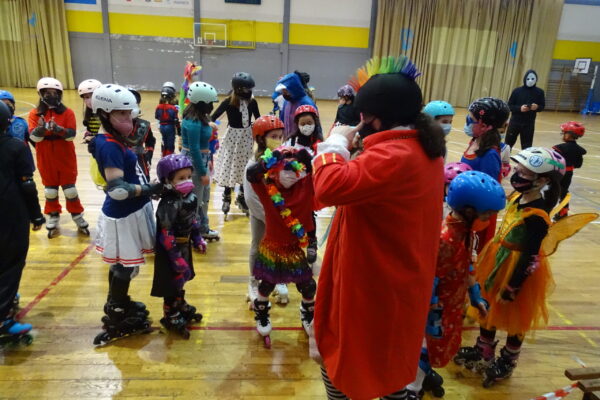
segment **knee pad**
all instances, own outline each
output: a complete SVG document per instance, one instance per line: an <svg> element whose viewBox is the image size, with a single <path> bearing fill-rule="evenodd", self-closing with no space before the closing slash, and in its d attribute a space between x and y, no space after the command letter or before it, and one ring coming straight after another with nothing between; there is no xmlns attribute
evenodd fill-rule
<svg viewBox="0 0 600 400"><path fill-rule="evenodd" d="M110 268L115 277L121 280L126 281L130 281L134 278L139 274L139 266L131 267L126 267L121 264L112 264Z"/></svg>
<svg viewBox="0 0 600 400"><path fill-rule="evenodd" d="M317 285L316 287L316 281L313 279L312 280L301 283L295 284L298 290L302 295L304 299L312 299L315 297Z"/></svg>
<svg viewBox="0 0 600 400"><path fill-rule="evenodd" d="M58 187L52 186L47 186L44 188L45 198L49 200L54 200L58 198Z"/></svg>
<svg viewBox="0 0 600 400"><path fill-rule="evenodd" d="M273 291L275 287L275 284L262 280L258 286L259 294L265 297L268 297Z"/></svg>
<svg viewBox="0 0 600 400"><path fill-rule="evenodd" d="M67 200L73 200L78 197L78 193L76 188L75 185L66 185L61 188L63 188L63 192Z"/></svg>

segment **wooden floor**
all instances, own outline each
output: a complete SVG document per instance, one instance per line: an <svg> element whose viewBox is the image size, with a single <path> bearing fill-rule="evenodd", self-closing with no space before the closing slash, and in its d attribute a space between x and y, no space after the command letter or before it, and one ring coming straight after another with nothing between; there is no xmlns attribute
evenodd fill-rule
<svg viewBox="0 0 600 400"><path fill-rule="evenodd" d="M214 188L210 208L211 226L221 232L221 241L210 244L207 256L195 255L198 276L186 286L188 300L204 314L204 321L195 328L189 341L156 330L151 334L125 339L105 348L95 349L91 341L100 330L100 320L107 291L107 269L91 246L91 238L78 235L67 213L62 215L60 236L49 241L44 230L32 233L30 251L20 290L26 313L24 319L35 326L35 342L29 347L0 350L0 399L36 399L45 398L78 399L128 398L253 399L312 399L325 398L318 367L307 357L307 340L299 322L299 295L292 289L290 305L273 307L273 349L266 350L254 329L253 315L247 308L245 299L248 268L249 220L235 211L225 223L220 212L221 188ZM490 389L483 389L477 376L453 365L439 371L446 380L447 399L504 399L525 400L568 385L562 370L579 365L572 357L577 356L589 365L600 365L600 299L597 292L600 281L600 225L592 224L562 246L552 260L557 287L550 300L551 326L526 342L518 368L511 379ZM583 169L576 171L572 187L572 211L597 211L600 207L600 118L544 111L538 118L535 144L549 146L560 142L558 123L573 119L583 120L589 129L580 143L588 150ZM88 155L84 146L77 143L80 175L77 186L91 226L95 226L104 195L95 189L88 174ZM131 285L132 296L148 305L156 329L162 312L161 300L150 296L153 260L149 256L148 263ZM467 138L462 132L465 111L460 109L454 123L455 129L448 137L449 161L457 160L466 146ZM27 112L37 98L33 90L15 89L19 114ZM319 101L324 127L332 123L336 107L334 102ZM143 107L146 117L151 120L158 97L156 93L144 94ZM81 101L72 90L65 94L65 103L74 109L80 120ZM330 210L324 210L318 221L320 234L324 231L329 221ZM477 333L471 328L464 333L464 344L472 344ZM263 114L270 109L269 101L260 99ZM160 155L156 149L154 166Z"/></svg>

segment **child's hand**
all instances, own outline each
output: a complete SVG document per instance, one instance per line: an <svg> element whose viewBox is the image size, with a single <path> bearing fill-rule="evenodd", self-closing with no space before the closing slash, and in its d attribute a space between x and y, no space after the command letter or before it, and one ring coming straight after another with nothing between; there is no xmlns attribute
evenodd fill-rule
<svg viewBox="0 0 600 400"><path fill-rule="evenodd" d="M530 111L529 107L526 105L522 105L520 109L521 112L526 112Z"/></svg>
<svg viewBox="0 0 600 400"><path fill-rule="evenodd" d="M38 120L38 127L44 127L45 125L45 120L43 116L40 116Z"/></svg>
<svg viewBox="0 0 600 400"><path fill-rule="evenodd" d="M207 246L207 244L205 240L200 236L199 236L194 240L193 245L194 250L195 250L202 254L206 254Z"/></svg>
<svg viewBox="0 0 600 400"><path fill-rule="evenodd" d="M477 306L478 311L481 318L486 318L487 316L488 308L486 302L483 302L478 303Z"/></svg>
<svg viewBox="0 0 600 400"><path fill-rule="evenodd" d="M518 289L513 288L507 285L499 294L499 298L497 300L499 304L507 304L515 300L516 297L518 293Z"/></svg>
<svg viewBox="0 0 600 400"><path fill-rule="evenodd" d="M309 357L321 366L324 366L322 356L321 356L316 343L316 340L314 332L314 325L311 324L311 325L308 331L309 339Z"/></svg>
<svg viewBox="0 0 600 400"><path fill-rule="evenodd" d="M532 111L536 111L538 109L538 105L534 103L531 104L531 109Z"/></svg>
<svg viewBox="0 0 600 400"><path fill-rule="evenodd" d="M211 127L213 131L217 131L218 130L218 126L217 124L213 122L209 122L209 126Z"/></svg>

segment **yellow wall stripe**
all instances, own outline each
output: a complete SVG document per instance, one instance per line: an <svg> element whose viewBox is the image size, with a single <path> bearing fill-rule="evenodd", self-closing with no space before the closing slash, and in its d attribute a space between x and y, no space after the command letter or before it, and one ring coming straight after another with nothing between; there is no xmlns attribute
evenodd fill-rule
<svg viewBox="0 0 600 400"><path fill-rule="evenodd" d="M117 13L109 13L110 34L150 36L155 36L177 38L193 38L193 18L186 17ZM319 25L299 24L290 24L290 44L334 47L367 48L369 39L369 28L363 28ZM200 21L207 23L229 24L229 40L244 42L252 40L250 24L254 22L255 41L261 43L282 43L283 37L283 24L276 22L229 21L224 19L206 19ZM100 12L93 12L73 10L67 10L68 30L74 32L102 33L102 16Z"/></svg>
<svg viewBox="0 0 600 400"><path fill-rule="evenodd" d="M600 42L575 41L563 40L557 40L555 45L553 57L555 59L570 60L574 60L577 58L591 58L595 61L600 61Z"/></svg>
<svg viewBox="0 0 600 400"><path fill-rule="evenodd" d="M150 15L115 13L109 13L110 33L113 34L130 35L153 36L179 38L193 38L193 17L180 17L170 16Z"/></svg>
<svg viewBox="0 0 600 400"><path fill-rule="evenodd" d="M290 44L301 45L362 48L368 48L369 40L369 28L348 27L319 25L299 24L290 24Z"/></svg>
<svg viewBox="0 0 600 400"><path fill-rule="evenodd" d="M103 34L102 13L100 12L84 11L67 9L66 14L68 31L73 32L100 33L98 34Z"/></svg>

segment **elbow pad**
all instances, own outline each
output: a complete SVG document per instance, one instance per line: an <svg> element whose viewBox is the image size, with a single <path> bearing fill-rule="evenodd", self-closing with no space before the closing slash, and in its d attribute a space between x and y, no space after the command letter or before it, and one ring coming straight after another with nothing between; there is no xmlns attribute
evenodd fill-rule
<svg viewBox="0 0 600 400"><path fill-rule="evenodd" d="M72 129L65 129L64 132L64 139L67 141L72 141L74 140L76 135L76 131Z"/></svg>
<svg viewBox="0 0 600 400"><path fill-rule="evenodd" d="M120 177L107 182L107 194L113 199L118 201L122 201L131 198L135 197L136 193L136 185L127 182L121 177Z"/></svg>
<svg viewBox="0 0 600 400"><path fill-rule="evenodd" d="M34 143L40 142L45 139L44 138L45 132L45 128L41 127L37 127L31 131L30 138Z"/></svg>

